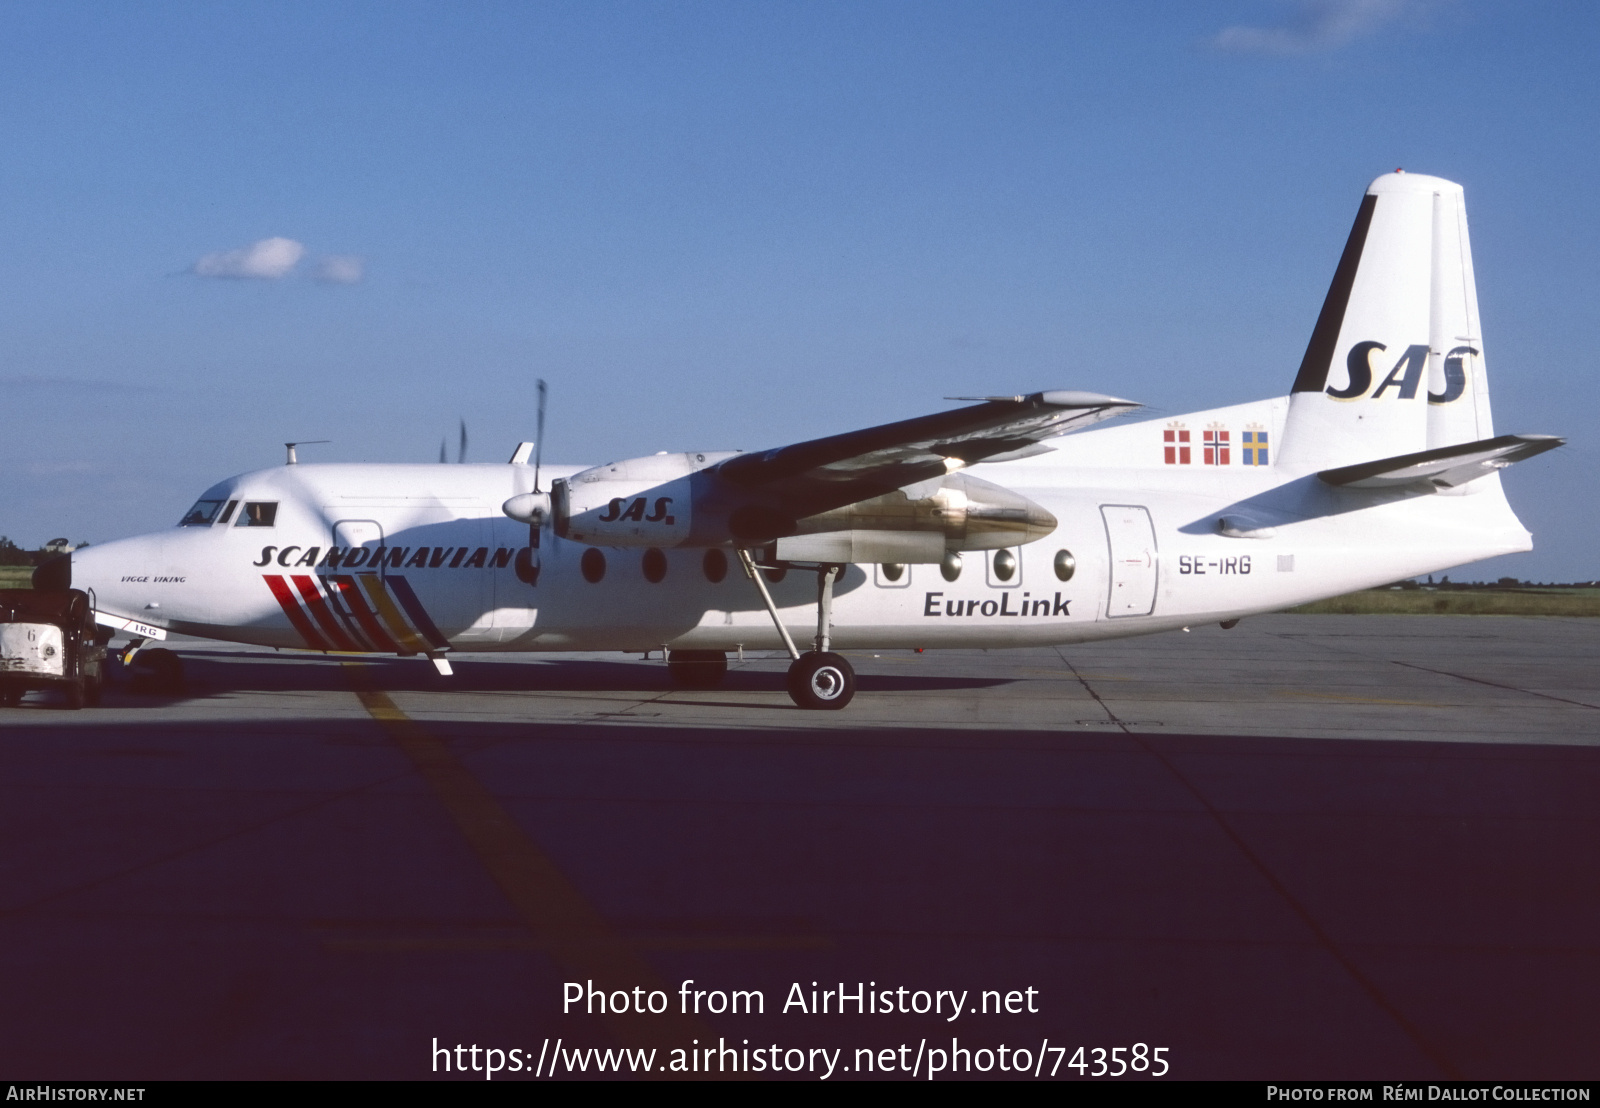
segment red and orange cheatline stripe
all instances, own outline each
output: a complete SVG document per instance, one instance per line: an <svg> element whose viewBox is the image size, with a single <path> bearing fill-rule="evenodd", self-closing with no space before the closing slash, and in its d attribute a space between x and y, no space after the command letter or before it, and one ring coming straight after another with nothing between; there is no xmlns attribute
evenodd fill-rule
<svg viewBox="0 0 1600 1108"><path fill-rule="evenodd" d="M405 577L374 574L338 575L267 575L262 577L288 619L310 649L323 651L421 653L449 646Z"/></svg>

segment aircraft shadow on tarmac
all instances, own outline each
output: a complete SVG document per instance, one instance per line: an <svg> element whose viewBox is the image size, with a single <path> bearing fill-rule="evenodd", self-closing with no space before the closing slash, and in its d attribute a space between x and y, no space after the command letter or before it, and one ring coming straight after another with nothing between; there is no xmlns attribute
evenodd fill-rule
<svg viewBox="0 0 1600 1108"><path fill-rule="evenodd" d="M692 692L710 707L719 702L706 695L783 693L781 661L760 668L731 667L720 687L708 690L678 689L661 663L591 660L531 661L524 663L453 661L454 673L448 677L438 675L424 659L376 658L345 659L332 657L208 651L183 655L184 680L179 690L141 690L120 665L112 665L105 703L108 708L154 707L233 692L280 692L349 691L356 686L377 691L587 693L637 693L651 695L671 691ZM858 693L953 691L992 688L1010 683L1009 678L991 677L858 673ZM57 698L33 693L21 707L58 708ZM752 707L747 701L730 707Z"/></svg>
<svg viewBox="0 0 1600 1108"><path fill-rule="evenodd" d="M663 977L763 990L766 1016L706 1016L715 1036L861 1047L925 1039L974 1047L1005 1037L1091 1042L1118 1018L1143 1042L1173 1045L1181 1078L1260 1078L1261 1073L1558 1078L1592 1073L1600 893L1590 805L1600 773L1600 750L1579 747L984 731L663 728L591 722L430 721L430 729L490 791L519 847L474 853L431 792L391 787L416 771L399 756L363 757L392 744L376 722L362 718L129 722L81 711L9 725L0 753L28 778L6 795L13 858L5 917L7 1056L33 1070L98 1068L160 1077L428 1077L427 1036L470 1019L476 1041L611 1043L597 1021L560 1011L562 982L589 974L541 958L543 934L496 891L480 860L544 858L594 905L593 941L638 952ZM778 1012L794 981L1036 988L1042 1014L999 1025L994 1017L847 1016L798 1031ZM259 669L338 677L338 665L250 663ZM576 663L594 681L615 667Z"/></svg>

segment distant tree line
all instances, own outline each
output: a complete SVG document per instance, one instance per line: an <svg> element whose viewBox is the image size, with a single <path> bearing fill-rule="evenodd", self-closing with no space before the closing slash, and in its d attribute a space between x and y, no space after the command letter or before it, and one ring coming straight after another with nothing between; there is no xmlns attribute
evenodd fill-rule
<svg viewBox="0 0 1600 1108"><path fill-rule="evenodd" d="M1552 588L1559 589L1591 588L1600 587L1600 581L1579 581L1566 583L1525 581L1509 576L1503 576L1492 582L1452 582L1447 574L1435 582L1431 575L1424 580L1408 579L1397 582L1387 587L1409 590L1418 589L1453 590L1478 590Z"/></svg>
<svg viewBox="0 0 1600 1108"><path fill-rule="evenodd" d="M50 558L75 548L81 548L90 544L85 542L74 545L66 538L52 539L37 550L28 550L21 547L6 536L0 536L0 566L36 566Z"/></svg>

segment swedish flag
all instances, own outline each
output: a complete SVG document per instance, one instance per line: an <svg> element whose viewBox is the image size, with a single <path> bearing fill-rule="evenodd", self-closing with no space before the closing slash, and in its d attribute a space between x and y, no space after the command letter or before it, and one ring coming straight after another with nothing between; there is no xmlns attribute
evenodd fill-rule
<svg viewBox="0 0 1600 1108"><path fill-rule="evenodd" d="M1264 466L1268 464L1268 431L1244 431L1241 436L1242 444L1243 464L1247 466Z"/></svg>

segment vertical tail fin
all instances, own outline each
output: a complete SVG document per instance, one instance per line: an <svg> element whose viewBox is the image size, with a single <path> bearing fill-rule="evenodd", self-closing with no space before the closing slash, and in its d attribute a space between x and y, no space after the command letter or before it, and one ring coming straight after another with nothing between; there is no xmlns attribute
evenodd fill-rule
<svg viewBox="0 0 1600 1108"><path fill-rule="evenodd" d="M1366 192L1293 386L1279 464L1308 470L1383 458L1493 437L1462 188L1441 178L1397 172L1376 179Z"/></svg>
<svg viewBox="0 0 1600 1108"><path fill-rule="evenodd" d="M1459 185L1436 191L1433 200L1433 265L1430 304L1428 426L1428 449L1494 438L1474 275L1463 194Z"/></svg>

